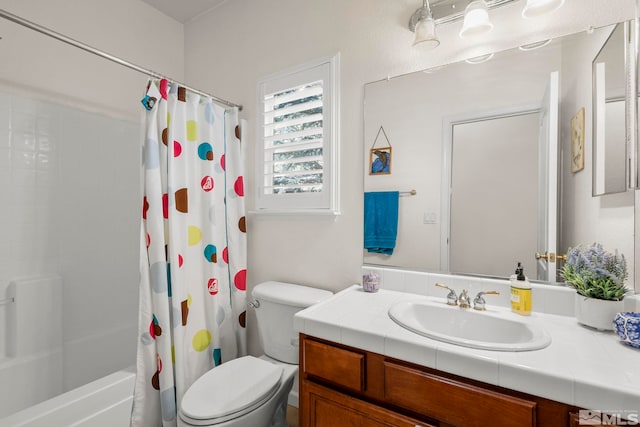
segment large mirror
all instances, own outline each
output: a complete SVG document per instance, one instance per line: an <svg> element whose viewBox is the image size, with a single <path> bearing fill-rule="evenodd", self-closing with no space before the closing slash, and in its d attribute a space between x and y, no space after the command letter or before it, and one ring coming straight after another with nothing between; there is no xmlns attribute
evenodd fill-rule
<svg viewBox="0 0 640 427"><path fill-rule="evenodd" d="M590 160L592 99L592 63L607 41L613 42L615 25L593 30L414 73L365 85L364 134L365 192L399 191L397 237L392 255L364 251L364 263L423 270L505 277L513 273L517 262L523 262L526 274L532 279L556 281L558 268L554 255L564 253L570 246L597 241L612 249L620 249L630 261L634 259L633 240L634 209L632 193L592 198L592 167L589 161L572 169L572 132L582 132L581 156ZM370 149L387 144L391 155L391 173L370 173ZM378 143L381 128L385 131L383 144Z"/></svg>

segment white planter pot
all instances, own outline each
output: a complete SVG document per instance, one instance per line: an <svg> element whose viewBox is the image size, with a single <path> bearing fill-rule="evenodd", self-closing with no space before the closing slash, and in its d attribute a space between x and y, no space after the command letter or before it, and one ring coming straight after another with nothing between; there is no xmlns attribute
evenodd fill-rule
<svg viewBox="0 0 640 427"><path fill-rule="evenodd" d="M599 330L608 331L614 330L613 321L617 313L624 311L624 301L612 301L589 298L576 293L575 296L575 316L579 323Z"/></svg>

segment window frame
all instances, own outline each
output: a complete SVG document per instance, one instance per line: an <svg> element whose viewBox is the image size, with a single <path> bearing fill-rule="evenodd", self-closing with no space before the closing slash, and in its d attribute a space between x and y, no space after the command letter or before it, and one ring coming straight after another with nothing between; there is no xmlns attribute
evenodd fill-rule
<svg viewBox="0 0 640 427"><path fill-rule="evenodd" d="M254 168L256 175L256 208L258 213L281 213L330 214L335 215L339 214L339 196L338 192L339 164L338 160L339 142L339 54L310 61L258 79L256 87L257 100L256 117L256 163ZM264 108L265 94L279 91L322 80L323 92L323 146L323 187L321 192L297 193L285 193L265 194L265 134L265 113Z"/></svg>

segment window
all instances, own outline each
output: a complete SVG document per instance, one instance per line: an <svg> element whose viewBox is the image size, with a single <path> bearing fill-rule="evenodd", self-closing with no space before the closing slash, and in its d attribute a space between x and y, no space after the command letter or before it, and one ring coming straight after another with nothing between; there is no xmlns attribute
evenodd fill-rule
<svg viewBox="0 0 640 427"><path fill-rule="evenodd" d="M300 212L318 212L337 213L338 207L337 180L337 81L338 55L330 58L313 62L258 80L258 140L257 179L259 185L257 203L258 209L265 211Z"/></svg>

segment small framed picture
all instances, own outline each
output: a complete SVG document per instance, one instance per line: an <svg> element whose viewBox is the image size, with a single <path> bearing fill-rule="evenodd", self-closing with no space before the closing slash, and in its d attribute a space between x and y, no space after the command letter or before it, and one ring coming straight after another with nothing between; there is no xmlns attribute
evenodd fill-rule
<svg viewBox="0 0 640 427"><path fill-rule="evenodd" d="M392 150L392 146L387 147L371 148L370 151L369 174L374 175L391 174Z"/></svg>
<svg viewBox="0 0 640 427"><path fill-rule="evenodd" d="M584 118L585 110L583 106L573 117L571 120L571 143L572 147L571 156L571 170L574 174L584 168Z"/></svg>

